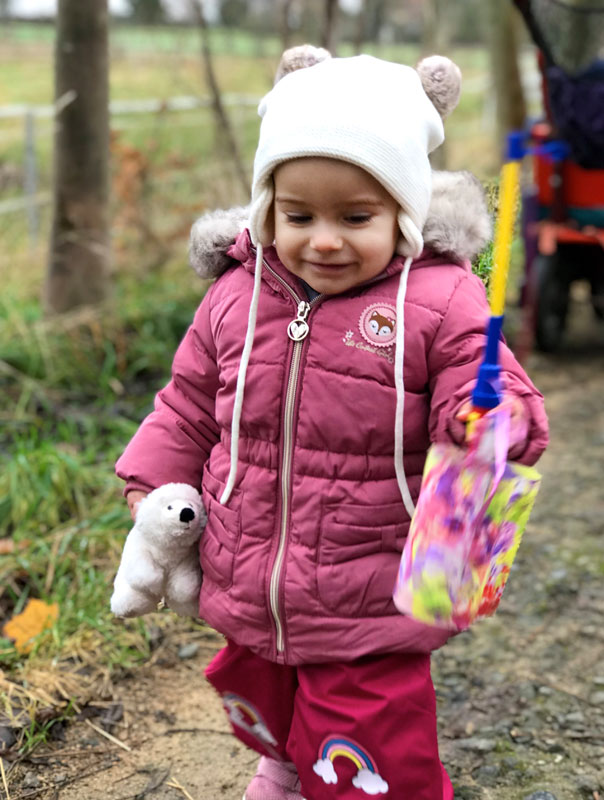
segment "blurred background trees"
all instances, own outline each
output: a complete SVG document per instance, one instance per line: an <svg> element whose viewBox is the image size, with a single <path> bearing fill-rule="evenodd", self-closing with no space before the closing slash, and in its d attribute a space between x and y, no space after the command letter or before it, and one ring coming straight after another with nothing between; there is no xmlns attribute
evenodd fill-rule
<svg viewBox="0 0 604 800"><path fill-rule="evenodd" d="M527 114L527 107L520 72L519 55L519 42L523 34L522 21L511 3L490 3L489 40L488 38L493 92L496 99L496 140L499 151L503 148L506 135L510 130L520 130L524 127Z"/></svg>
<svg viewBox="0 0 604 800"><path fill-rule="evenodd" d="M436 168L471 168L485 179L497 173L502 132L522 124L526 109L524 94L535 73L535 63L509 0L226 0L59 0L0 0L0 11L12 22L1 30L7 50L28 46L27 57L12 67L15 78L0 89L0 106L26 101L23 127L16 116L5 134L15 140L0 163L0 206L25 210L12 237L29 236L29 254L49 242L46 296L48 308L56 313L103 301L126 261L132 270L134 246L138 248L134 262L158 268L186 249L186 232L201 209L247 202L253 152L258 129L257 100L270 87L281 50L298 43L312 42L343 56L363 51L410 65L432 51L451 55L461 66L465 81L460 107L447 123L447 144L433 155ZM44 105L54 94L54 154ZM6 223L16 219L0 213L0 235L9 234ZM56 81L53 90L49 77L53 42ZM23 201L12 175L26 187ZM3 175L8 184L3 196Z"/></svg>
<svg viewBox="0 0 604 800"><path fill-rule="evenodd" d="M156 24L165 22L165 11L161 0L127 0L129 8L129 14L132 21L145 25L150 24Z"/></svg>

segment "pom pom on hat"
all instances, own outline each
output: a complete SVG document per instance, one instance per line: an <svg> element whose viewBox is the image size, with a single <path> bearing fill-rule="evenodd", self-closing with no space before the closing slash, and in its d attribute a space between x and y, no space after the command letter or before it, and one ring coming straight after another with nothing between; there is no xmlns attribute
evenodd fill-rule
<svg viewBox="0 0 604 800"><path fill-rule="evenodd" d="M274 82L275 84L286 75L297 70L313 66L327 59L331 58L331 54L325 48L318 48L308 44L291 47L282 54L275 76Z"/></svg>
<svg viewBox="0 0 604 800"><path fill-rule="evenodd" d="M402 235L398 250L401 254L417 257L423 248L422 230L428 209L431 191L431 171L428 154L445 140L441 117L423 87L420 73L412 68L363 55L350 58L330 58L327 52L304 46L285 53L280 68L285 75L261 101L259 111L262 121L255 160L250 217L250 233L255 244L270 245L273 239L273 225L270 213L273 199L273 171L281 162L301 157L324 157L340 159L361 167L375 177L400 205L398 220ZM448 75L440 63L424 70L435 86L442 87L435 75ZM314 65L296 70L293 64L310 61ZM449 102L440 104L452 109Z"/></svg>
<svg viewBox="0 0 604 800"><path fill-rule="evenodd" d="M433 55L422 60L417 64L416 69L420 77L424 90L444 120L458 104L461 90L461 72L456 64L448 58L438 55Z"/></svg>

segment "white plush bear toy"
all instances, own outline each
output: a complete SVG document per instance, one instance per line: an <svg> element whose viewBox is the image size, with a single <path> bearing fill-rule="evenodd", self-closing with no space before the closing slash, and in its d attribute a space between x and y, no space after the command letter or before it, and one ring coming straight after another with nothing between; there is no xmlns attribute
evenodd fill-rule
<svg viewBox="0 0 604 800"><path fill-rule="evenodd" d="M167 483L150 492L140 503L133 528L129 532L124 546L120 565L114 583L114 590L111 600L111 608L114 614L121 617L139 616L156 610L162 597L167 606L178 615L198 617L198 603L202 577L198 552L198 541L207 520L199 493L191 485L180 483Z"/></svg>

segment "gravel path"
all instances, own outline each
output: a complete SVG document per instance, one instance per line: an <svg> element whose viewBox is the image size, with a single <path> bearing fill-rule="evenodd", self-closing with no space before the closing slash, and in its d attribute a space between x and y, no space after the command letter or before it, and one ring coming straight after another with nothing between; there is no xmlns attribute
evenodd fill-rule
<svg viewBox="0 0 604 800"><path fill-rule="evenodd" d="M461 635L434 656L434 674L440 710L441 755L454 781L457 800L551 800L604 799L604 330L592 323L589 311L579 304L575 309L570 344L559 356L531 356L529 371L545 395L552 428L552 444L539 465L545 480L497 615ZM194 639L164 642L151 663L117 687L116 694L97 705L100 716L68 726L64 740L50 743L17 768L10 800L123 800L149 797L159 800L239 800L255 764L255 757L229 736L219 703L198 673L220 644L220 638L210 631ZM121 745L98 733L103 714L118 720L108 726Z"/></svg>

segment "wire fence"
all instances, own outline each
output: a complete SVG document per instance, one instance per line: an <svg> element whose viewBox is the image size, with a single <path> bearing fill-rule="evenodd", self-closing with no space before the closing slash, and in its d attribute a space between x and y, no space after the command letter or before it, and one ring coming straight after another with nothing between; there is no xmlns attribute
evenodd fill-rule
<svg viewBox="0 0 604 800"><path fill-rule="evenodd" d="M192 96L178 96L165 99L115 100L110 105L111 151L111 191L114 238L145 238L154 243L186 236L194 218L206 208L223 207L246 202L216 127L211 100ZM57 106L9 105L0 108L0 235L5 253L26 247L33 250L46 240L49 225L52 178L52 142ZM259 96L227 94L223 99L243 155L245 166L250 171L259 122L256 112ZM470 124L487 139L493 136L495 109L488 76L481 75L464 82L464 94L475 110ZM524 81L530 105L538 105L539 77L535 69L524 70ZM450 141L466 135L455 128L454 116L448 126ZM66 96L58 104L71 102ZM466 117L461 126L469 125Z"/></svg>
<svg viewBox="0 0 604 800"><path fill-rule="evenodd" d="M219 188L230 186L229 176L215 132L210 99L190 96L167 98L115 101L110 104L111 134L112 194L117 213L133 216L136 206L148 199L153 185L162 185L164 195L172 189L178 192L181 202L184 196L192 197L202 187L201 195L197 194L199 202L230 201ZM37 246L44 231L44 207L51 202L52 154L52 136L57 107L53 105L40 106L13 105L0 107L0 152L5 154L0 160L0 233L8 235L10 228L25 232L30 249ZM239 137L245 144L249 133L255 137L257 97L248 95L228 95L223 98ZM8 215L11 219L10 224L2 222Z"/></svg>

